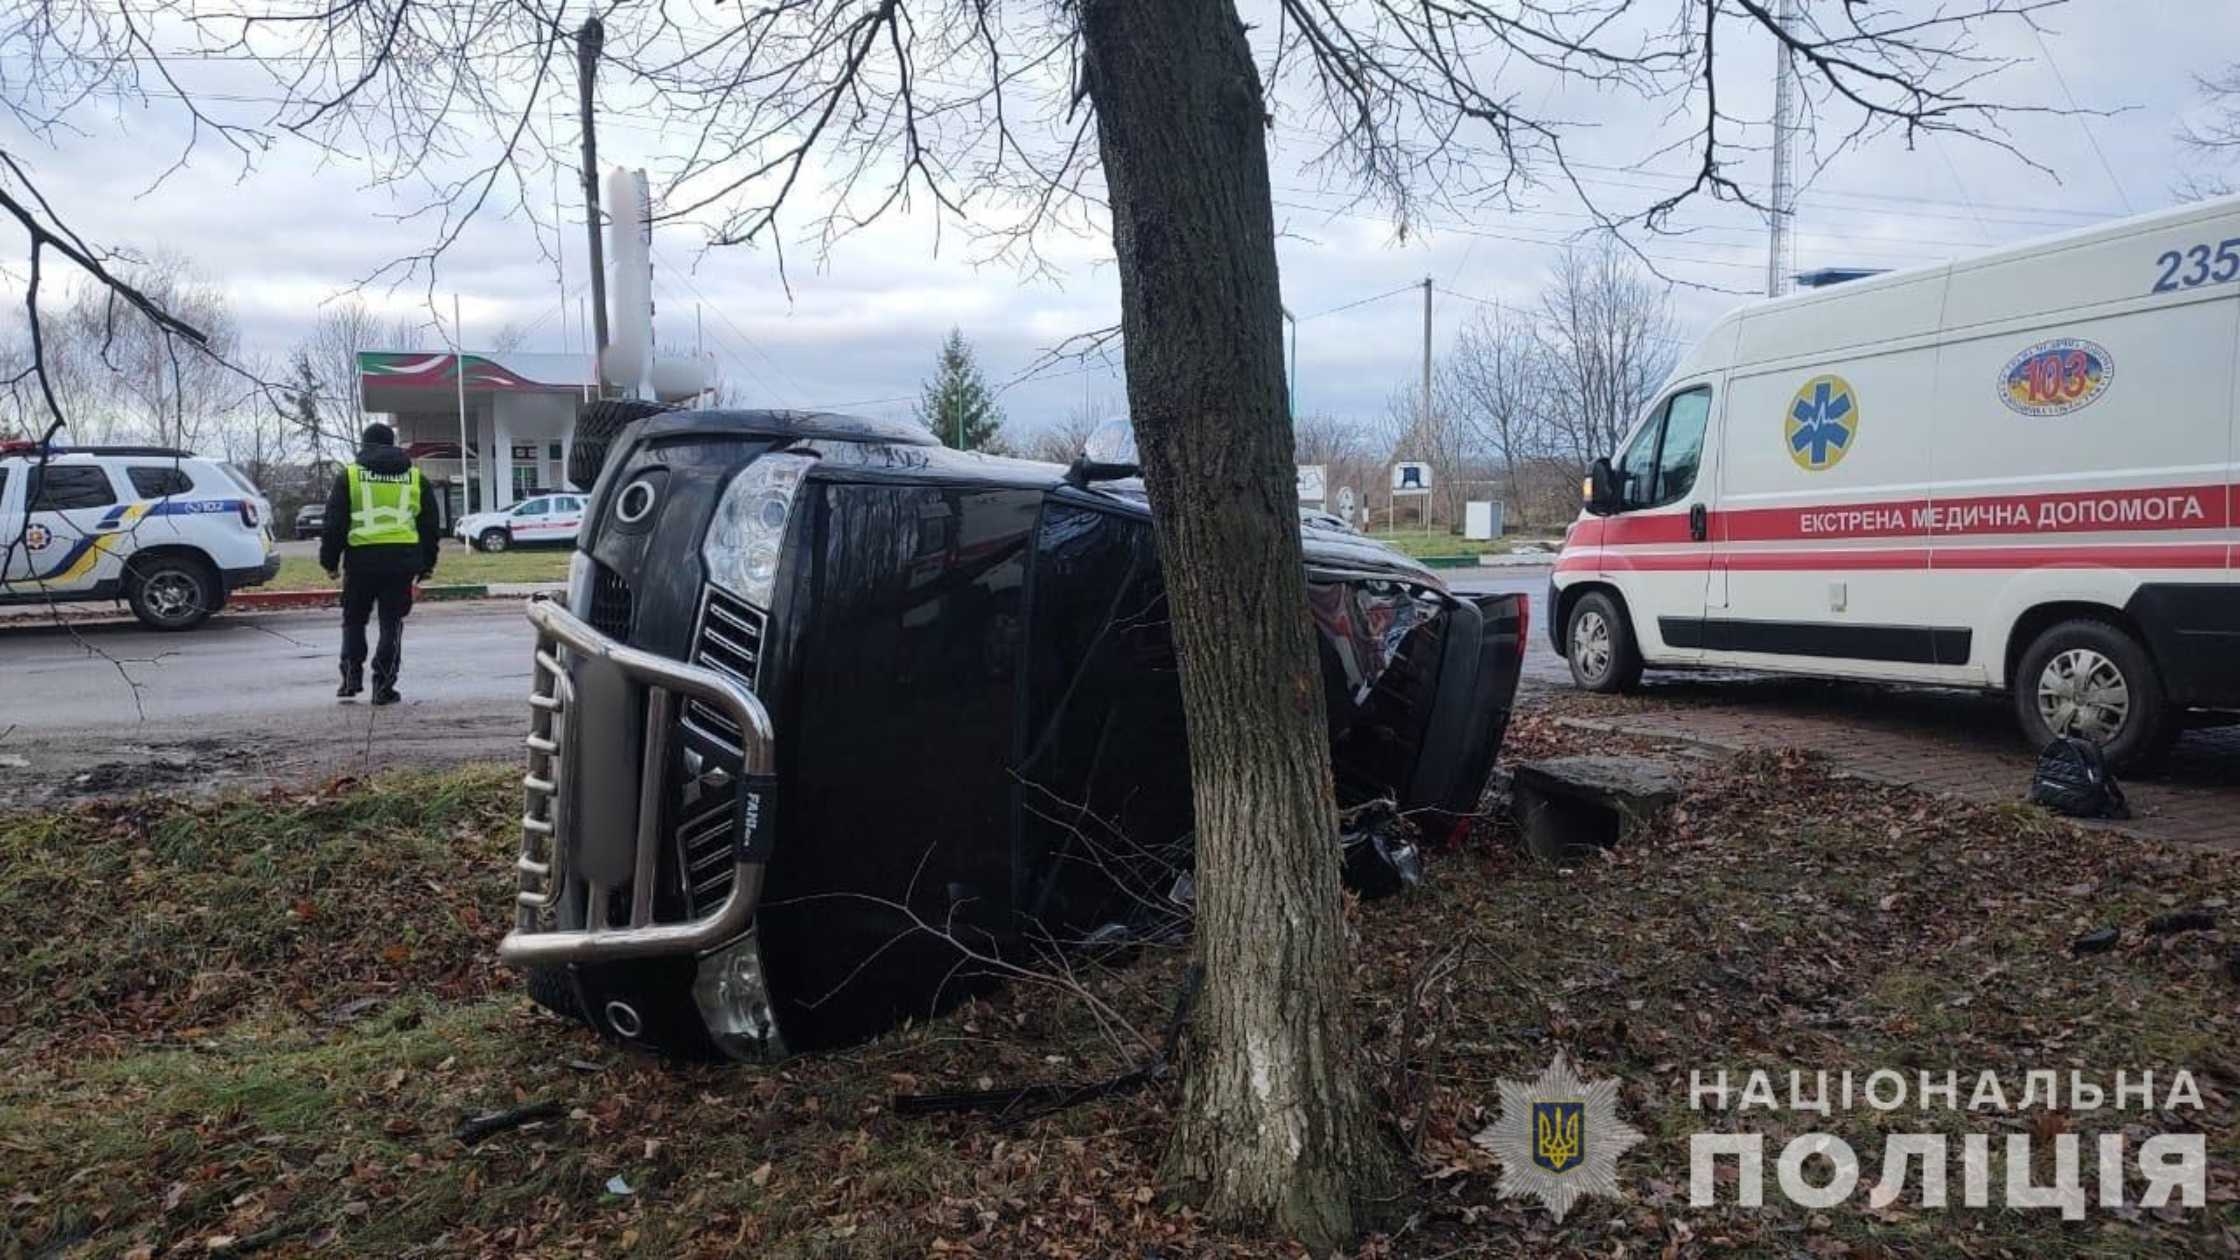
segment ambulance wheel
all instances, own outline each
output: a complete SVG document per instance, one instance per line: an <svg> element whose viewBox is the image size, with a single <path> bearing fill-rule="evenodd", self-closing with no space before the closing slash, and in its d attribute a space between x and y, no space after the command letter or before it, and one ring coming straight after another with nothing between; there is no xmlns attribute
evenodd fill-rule
<svg viewBox="0 0 2240 1260"><path fill-rule="evenodd" d="M486 553L496 553L505 551L510 543L510 535L502 528L491 528L483 531L478 537L475 544L478 549Z"/></svg>
<svg viewBox="0 0 2240 1260"><path fill-rule="evenodd" d="M223 591L215 571L202 559L183 555L162 555L134 559L126 574L126 598L133 613L143 624L158 631L182 631L194 628L208 619L223 604Z"/></svg>
<svg viewBox="0 0 2240 1260"><path fill-rule="evenodd" d="M1586 594L1573 606L1567 624L1565 643L1572 677L1579 689L1608 694L1630 690L1638 683L1643 666L1625 611L1611 595L1598 591Z"/></svg>
<svg viewBox="0 0 2240 1260"><path fill-rule="evenodd" d="M2098 744L2111 766L2136 767L2164 752L2180 733L2158 672L2142 644L2121 628L2100 620L2078 619L2057 623L2040 634L2022 654L2011 687L2019 721L2032 748L2041 750L2057 736L2075 736Z"/></svg>

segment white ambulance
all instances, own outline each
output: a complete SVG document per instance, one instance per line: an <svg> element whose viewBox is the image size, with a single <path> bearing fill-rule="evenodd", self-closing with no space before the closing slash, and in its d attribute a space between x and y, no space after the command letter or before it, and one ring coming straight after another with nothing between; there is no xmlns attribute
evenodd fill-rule
<svg viewBox="0 0 2240 1260"><path fill-rule="evenodd" d="M2119 765L2155 754L2177 735L2188 709L2240 708L2240 576L2236 576L2235 360L2240 351L2240 198L2223 198L2015 247L1953 264L1872 277L1748 306L1722 317L1688 356L1613 457L1597 462L1552 580L1551 633L1580 687L1604 692L1631 686L1645 666L1717 666L2008 691L2032 744L2066 733L2098 741Z"/></svg>

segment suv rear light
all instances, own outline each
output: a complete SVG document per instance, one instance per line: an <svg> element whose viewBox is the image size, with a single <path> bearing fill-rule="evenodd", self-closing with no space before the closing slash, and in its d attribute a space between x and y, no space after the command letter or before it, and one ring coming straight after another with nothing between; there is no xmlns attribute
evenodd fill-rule
<svg viewBox="0 0 2240 1260"><path fill-rule="evenodd" d="M239 515L242 525L246 528L253 529L258 526L260 518L256 506L251 502L245 499L239 503Z"/></svg>

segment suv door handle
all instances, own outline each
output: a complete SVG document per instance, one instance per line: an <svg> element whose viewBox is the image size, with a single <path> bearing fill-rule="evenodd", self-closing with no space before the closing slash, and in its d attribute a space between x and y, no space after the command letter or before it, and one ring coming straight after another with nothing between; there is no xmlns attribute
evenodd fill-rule
<svg viewBox="0 0 2240 1260"><path fill-rule="evenodd" d="M1708 533L1708 519L1706 507L1701 503L1696 503L1690 507L1689 518L1690 537L1694 541L1706 541Z"/></svg>

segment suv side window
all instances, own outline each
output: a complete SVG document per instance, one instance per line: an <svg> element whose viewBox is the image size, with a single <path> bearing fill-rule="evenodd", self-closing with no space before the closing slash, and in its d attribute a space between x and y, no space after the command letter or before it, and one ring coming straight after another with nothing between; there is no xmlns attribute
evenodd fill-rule
<svg viewBox="0 0 2240 1260"><path fill-rule="evenodd" d="M137 496L143 499L154 499L193 492L195 486L193 480L183 469L167 465L157 466L135 465L128 468L128 476Z"/></svg>
<svg viewBox="0 0 2240 1260"><path fill-rule="evenodd" d="M520 517L530 517L547 515L549 508L549 500L542 498L536 498L523 503L514 509L512 515Z"/></svg>
<svg viewBox="0 0 2240 1260"><path fill-rule="evenodd" d="M64 465L34 469L28 484L28 511L64 511L104 507L116 504L117 498L107 470L97 465Z"/></svg>

